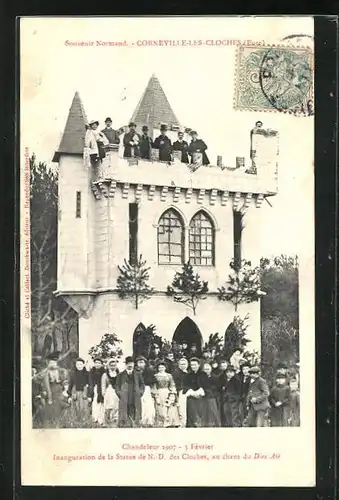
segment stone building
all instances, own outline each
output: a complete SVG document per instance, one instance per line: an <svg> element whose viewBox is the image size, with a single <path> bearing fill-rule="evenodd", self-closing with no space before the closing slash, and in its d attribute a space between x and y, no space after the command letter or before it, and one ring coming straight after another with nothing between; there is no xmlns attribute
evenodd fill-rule
<svg viewBox="0 0 339 500"><path fill-rule="evenodd" d="M75 93L60 145L53 158L59 165L58 264L57 296L61 296L79 313L79 351L82 356L88 357L88 349L99 342L104 333L116 333L121 340L124 354L131 354L134 334L139 325L156 325L158 334L168 340L188 338L200 344L206 341L211 333L219 332L223 336L235 315L232 303L218 300L218 287L224 285L230 272L229 263L236 254L258 266L261 255L260 240L260 208L264 199L277 193L278 134L259 126L248 132L248 143L243 146L251 151L252 164L243 166L241 150L233 169L213 165L200 167L194 171L176 159L170 164L152 160L131 161L122 157L121 148L107 147L106 157L98 168L91 167L84 159L84 138L87 119L79 94ZM142 125L148 124L153 139L159 134L160 125L165 122L173 139L181 126L169 103L157 78L153 75L132 117L141 133ZM117 293L118 266L133 253L143 256L150 268L150 284L155 290L154 295L136 308L131 301L120 299ZM195 316L189 307L176 302L165 293L175 274L188 259L209 287L207 298L199 303ZM260 302L239 305L237 313L240 317L249 314L249 334L252 349L260 349ZM240 238L235 229L240 211L243 215L243 227Z"/></svg>

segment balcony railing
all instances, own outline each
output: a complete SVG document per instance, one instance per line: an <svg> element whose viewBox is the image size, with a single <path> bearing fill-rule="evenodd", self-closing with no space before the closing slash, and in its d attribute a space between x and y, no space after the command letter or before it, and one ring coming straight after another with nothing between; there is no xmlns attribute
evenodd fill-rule
<svg viewBox="0 0 339 500"><path fill-rule="evenodd" d="M218 165L201 166L201 157L196 157L194 163L186 164L181 162L181 151L174 151L172 162L166 162L159 161L159 150L152 149L151 159L131 158L124 158L119 145L111 144L106 147L106 158L89 167L93 170L93 181L113 180L133 184L145 184L162 186L166 185L184 188L203 189L214 189L248 193L258 193L268 195L277 194L277 166L276 161L268 161L258 169L245 166L244 159L237 157L236 164L238 168L229 168L222 165L222 160L218 157ZM86 164L90 165L87 159Z"/></svg>

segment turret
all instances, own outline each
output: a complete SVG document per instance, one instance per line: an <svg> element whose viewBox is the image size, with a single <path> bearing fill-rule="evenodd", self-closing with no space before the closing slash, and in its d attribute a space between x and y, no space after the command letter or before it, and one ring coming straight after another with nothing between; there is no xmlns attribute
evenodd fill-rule
<svg viewBox="0 0 339 500"><path fill-rule="evenodd" d="M76 92L71 105L63 135L58 150L54 153L53 161L58 163L58 200L59 204L58 217L58 290L68 290L72 291L81 290L94 285L94 276L92 242L93 210L93 195L90 188L90 171L84 167L83 153L87 119L78 91Z"/></svg>

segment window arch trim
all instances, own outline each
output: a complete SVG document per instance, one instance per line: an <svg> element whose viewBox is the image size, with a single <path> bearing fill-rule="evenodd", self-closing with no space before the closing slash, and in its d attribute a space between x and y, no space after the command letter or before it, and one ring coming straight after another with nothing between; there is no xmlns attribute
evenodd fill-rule
<svg viewBox="0 0 339 500"><path fill-rule="evenodd" d="M159 265L181 265L184 263L185 255L185 224L183 218L178 210L173 207L168 207L159 218L157 228L157 240L158 262Z"/></svg>
<svg viewBox="0 0 339 500"><path fill-rule="evenodd" d="M189 225L189 240L188 244L189 250L189 260L193 266L215 266L215 236L216 228L213 219L207 211L203 209L201 209L195 213L191 219ZM200 218L200 225L193 225L199 216L203 216L204 220Z"/></svg>

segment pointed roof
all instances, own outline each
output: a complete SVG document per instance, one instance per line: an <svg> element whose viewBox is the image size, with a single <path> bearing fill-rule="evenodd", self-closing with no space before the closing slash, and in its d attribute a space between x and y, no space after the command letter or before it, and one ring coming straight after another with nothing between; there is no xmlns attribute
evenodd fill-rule
<svg viewBox="0 0 339 500"><path fill-rule="evenodd" d="M167 124L169 127L173 125L180 126L180 124L175 114L172 109L160 83L155 74L153 74L150 79L146 88L138 104L130 121L135 122L137 126L147 125L151 128L158 128L160 124Z"/></svg>
<svg viewBox="0 0 339 500"><path fill-rule="evenodd" d="M52 160L54 162L58 162L61 154L83 154L85 133L86 132L85 125L88 123L87 118L79 93L76 91L69 111L68 117L63 134L58 150L56 151Z"/></svg>

